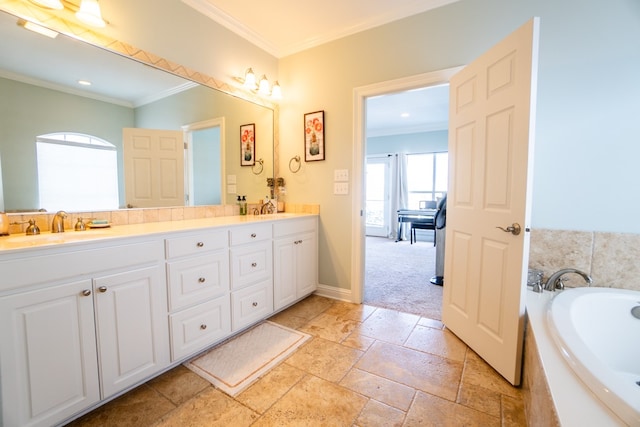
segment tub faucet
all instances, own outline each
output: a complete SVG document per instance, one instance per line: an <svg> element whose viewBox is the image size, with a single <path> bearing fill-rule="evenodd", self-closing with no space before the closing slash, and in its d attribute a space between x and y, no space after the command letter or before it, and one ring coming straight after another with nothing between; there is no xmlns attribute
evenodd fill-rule
<svg viewBox="0 0 640 427"><path fill-rule="evenodd" d="M51 233L57 233L64 232L64 218L68 217L67 216L67 213L63 211L58 211L55 215L53 219L51 229Z"/></svg>
<svg viewBox="0 0 640 427"><path fill-rule="evenodd" d="M552 274L548 279L543 288L544 290L553 291L557 289L564 289L564 285L562 282L563 275L569 273L574 273L579 275L583 277L588 286L592 284L592 278L588 274L582 271L572 268L565 268L567 269L562 269Z"/></svg>

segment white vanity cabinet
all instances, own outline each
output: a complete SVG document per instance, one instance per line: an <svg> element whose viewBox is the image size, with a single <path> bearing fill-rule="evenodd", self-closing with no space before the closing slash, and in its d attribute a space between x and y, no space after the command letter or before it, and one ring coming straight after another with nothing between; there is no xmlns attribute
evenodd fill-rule
<svg viewBox="0 0 640 427"><path fill-rule="evenodd" d="M169 298L172 361L176 361L199 351L228 336L231 332L228 229L221 229L178 236L166 239L167 271Z"/></svg>
<svg viewBox="0 0 640 427"><path fill-rule="evenodd" d="M231 253L231 285L232 331L238 331L268 316L273 313L273 280L272 249L271 245L272 237L272 227L270 223L259 223L245 226L234 227L230 229Z"/></svg>
<svg viewBox="0 0 640 427"><path fill-rule="evenodd" d="M274 279L274 305L275 310L285 307L314 292L317 288L318 273L317 262L317 221L316 217L293 219L289 221L274 223L273 227Z"/></svg>
<svg viewBox="0 0 640 427"><path fill-rule="evenodd" d="M161 242L143 242L103 247L99 245L79 245L74 248L39 250L0 259L0 275L3 279L0 288L0 369L2 412L2 426L47 426L56 424L94 404L149 377L167 367L169 363L166 296Z"/></svg>

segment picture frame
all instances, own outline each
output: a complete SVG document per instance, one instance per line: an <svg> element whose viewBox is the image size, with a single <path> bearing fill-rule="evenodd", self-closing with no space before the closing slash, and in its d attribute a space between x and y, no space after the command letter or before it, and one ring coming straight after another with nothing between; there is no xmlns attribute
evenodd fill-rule
<svg viewBox="0 0 640 427"><path fill-rule="evenodd" d="M304 141L305 161L308 162L325 160L325 154L324 111L318 111L304 114Z"/></svg>
<svg viewBox="0 0 640 427"><path fill-rule="evenodd" d="M255 165L255 152L256 154L255 145L255 123L240 125L240 166L251 166Z"/></svg>

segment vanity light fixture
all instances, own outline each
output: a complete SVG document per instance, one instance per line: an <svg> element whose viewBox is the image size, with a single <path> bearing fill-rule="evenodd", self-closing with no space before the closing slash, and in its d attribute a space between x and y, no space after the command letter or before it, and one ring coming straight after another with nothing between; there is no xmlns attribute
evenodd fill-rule
<svg viewBox="0 0 640 427"><path fill-rule="evenodd" d="M244 81L243 86L250 90L255 90L257 86L256 81L255 73L253 72L252 68L248 68L245 73Z"/></svg>
<svg viewBox="0 0 640 427"><path fill-rule="evenodd" d="M102 18L99 4L97 0L82 0L79 9L76 13L76 17L81 21L89 25L100 28L105 27L106 23Z"/></svg>
<svg viewBox="0 0 640 427"><path fill-rule="evenodd" d="M258 90L260 94L267 96L270 94L270 91L268 79L267 80L266 75L263 75L260 80L259 82L259 86Z"/></svg>
<svg viewBox="0 0 640 427"><path fill-rule="evenodd" d="M263 74L258 82L256 79L256 75L252 68L247 68L244 78L236 77L233 79L242 84L244 88L264 96L270 96L274 99L282 99L282 90L277 80L271 88L267 77Z"/></svg>
<svg viewBox="0 0 640 427"><path fill-rule="evenodd" d="M272 98L277 99L281 99L282 97L281 87L280 86L278 81L275 81L275 82L272 88L271 93Z"/></svg>
<svg viewBox="0 0 640 427"><path fill-rule="evenodd" d="M53 39L56 38L59 33L55 31L40 25L33 22L22 19L18 19L18 25L26 29L37 33Z"/></svg>
<svg viewBox="0 0 640 427"><path fill-rule="evenodd" d="M60 0L31 0L31 2L36 4L36 5L51 9L60 10L64 7Z"/></svg>

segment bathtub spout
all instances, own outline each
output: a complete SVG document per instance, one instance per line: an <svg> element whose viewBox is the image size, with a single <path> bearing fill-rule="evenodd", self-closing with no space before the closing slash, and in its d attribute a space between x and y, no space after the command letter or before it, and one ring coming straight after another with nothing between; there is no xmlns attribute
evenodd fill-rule
<svg viewBox="0 0 640 427"><path fill-rule="evenodd" d="M564 285L562 279L564 275L570 273L574 273L579 275L583 277L588 286L590 286L592 282L592 278L586 273L580 270L572 268L565 268L567 269L562 269L552 274L548 279L544 286L544 290L553 291L557 289L564 289Z"/></svg>

